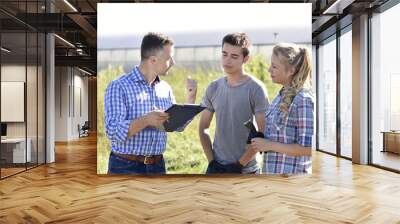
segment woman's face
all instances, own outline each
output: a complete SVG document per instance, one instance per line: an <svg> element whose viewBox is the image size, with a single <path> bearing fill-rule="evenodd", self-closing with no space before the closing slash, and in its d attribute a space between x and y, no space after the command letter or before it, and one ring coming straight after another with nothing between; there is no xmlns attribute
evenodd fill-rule
<svg viewBox="0 0 400 224"><path fill-rule="evenodd" d="M278 55L272 54L271 60L271 64L268 70L270 74L271 78L274 83L280 84L284 86L286 86L290 84L292 72L292 69L288 68L289 65L285 64L282 59Z"/></svg>

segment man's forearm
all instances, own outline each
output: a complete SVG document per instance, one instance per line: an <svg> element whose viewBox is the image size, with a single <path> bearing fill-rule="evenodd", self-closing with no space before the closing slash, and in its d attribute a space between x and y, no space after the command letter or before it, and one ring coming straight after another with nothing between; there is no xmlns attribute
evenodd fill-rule
<svg viewBox="0 0 400 224"><path fill-rule="evenodd" d="M244 166L246 166L250 161L254 159L254 158L257 153L258 152L254 152L251 150L247 150L246 148L246 150L243 154L239 160L239 163Z"/></svg>
<svg viewBox="0 0 400 224"><path fill-rule="evenodd" d="M203 130L204 131L201 131L199 135L200 137L200 141L205 154L208 160L208 161L212 161L214 159L212 149L212 145L210 135Z"/></svg>
<svg viewBox="0 0 400 224"><path fill-rule="evenodd" d="M147 127L148 125L147 121L145 116L143 116L139 118L132 121L130 125L128 133L128 137L130 137L136 134Z"/></svg>

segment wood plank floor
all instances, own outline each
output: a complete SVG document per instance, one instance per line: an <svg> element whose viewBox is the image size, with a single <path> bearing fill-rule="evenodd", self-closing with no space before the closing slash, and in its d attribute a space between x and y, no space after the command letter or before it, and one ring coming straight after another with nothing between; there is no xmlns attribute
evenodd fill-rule
<svg viewBox="0 0 400 224"><path fill-rule="evenodd" d="M56 163L39 167L21 174L0 181L0 223L375 223L400 223L400 175L368 166L353 165L348 161L317 152L313 154L313 174L309 176L234 176L218 177L196 176L139 177L129 176L97 176L96 171L96 138L91 137L67 144L56 144Z"/></svg>
<svg viewBox="0 0 400 224"><path fill-rule="evenodd" d="M25 167L21 168L23 167L19 167L17 168L0 168L1 170L1 176L2 178L5 177L15 174L19 172L25 171L26 170Z"/></svg>

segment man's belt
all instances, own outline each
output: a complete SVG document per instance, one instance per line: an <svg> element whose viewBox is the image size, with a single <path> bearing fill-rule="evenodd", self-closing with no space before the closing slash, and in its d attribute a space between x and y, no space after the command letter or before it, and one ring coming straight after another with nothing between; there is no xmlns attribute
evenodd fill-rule
<svg viewBox="0 0 400 224"><path fill-rule="evenodd" d="M119 157L127 159L132 161L136 161L144 163L146 165L151 165L156 163L162 160L163 159L163 155L150 155L152 156L135 155L123 154L112 152L115 155Z"/></svg>

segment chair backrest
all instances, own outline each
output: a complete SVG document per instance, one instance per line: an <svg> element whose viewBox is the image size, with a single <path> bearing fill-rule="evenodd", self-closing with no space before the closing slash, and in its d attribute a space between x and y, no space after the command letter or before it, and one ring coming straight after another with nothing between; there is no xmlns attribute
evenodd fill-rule
<svg viewBox="0 0 400 224"><path fill-rule="evenodd" d="M85 121L84 126L83 124L82 129L89 129L89 121Z"/></svg>

